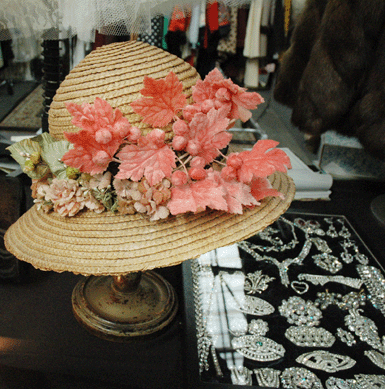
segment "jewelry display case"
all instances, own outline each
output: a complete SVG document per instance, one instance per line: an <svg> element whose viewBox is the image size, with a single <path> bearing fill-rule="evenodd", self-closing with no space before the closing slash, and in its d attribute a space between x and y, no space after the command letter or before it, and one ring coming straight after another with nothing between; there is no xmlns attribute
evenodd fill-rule
<svg viewBox="0 0 385 389"><path fill-rule="evenodd" d="M311 388L368 388L385 386L385 329L383 325L385 312L385 286L384 269L345 216L301 213L289 211L262 232L243 242L215 250L183 264L187 346L186 354L188 370L187 379L191 388L214 388L252 385L256 387Z"/></svg>

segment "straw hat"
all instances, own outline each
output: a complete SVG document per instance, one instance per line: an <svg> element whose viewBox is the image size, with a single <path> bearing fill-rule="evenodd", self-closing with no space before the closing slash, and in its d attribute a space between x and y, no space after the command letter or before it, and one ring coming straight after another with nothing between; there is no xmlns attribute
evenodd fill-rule
<svg viewBox="0 0 385 389"><path fill-rule="evenodd" d="M276 220L289 206L294 196L295 188L293 182L285 173L275 173L270 179L273 187L281 192L286 198L266 197L259 206L252 209L245 209L242 215L213 211L172 216L160 221L149 221L148 217L141 214L124 215L107 212L99 214L87 210L73 217L63 217L54 212L48 214L40 211L34 206L9 228L5 236L6 249L19 258L42 270L67 271L85 275L117 275L179 264L185 260L195 258L208 251L231 244L254 235ZM113 108L119 108L131 123L141 128L145 134L148 129L140 123L141 118L133 112L129 104L140 97L144 74L156 78L164 78L172 69L183 83L185 95L191 97L191 88L199 78L197 71L182 60L160 49L138 42L126 42L105 46L93 52L71 71L58 90L50 109L49 116L50 134L63 140L63 132L78 131L71 123L71 117L63 102L71 101L76 103L91 102L98 96L108 101Z"/></svg>
<svg viewBox="0 0 385 389"><path fill-rule="evenodd" d="M71 218L63 217L54 212L48 214L41 212L34 206L9 228L5 236L5 247L18 258L30 263L35 267L43 270L66 271L88 275L122 274L133 271L147 270L155 268L176 265L185 260L195 258L204 253L222 246L230 245L254 235L275 221L289 206L293 198L295 190L293 182L286 174L276 173L271 177L272 186L285 195L285 200L275 197L270 197L263 200L261 206L251 209L246 209L241 216L218 211L209 211L196 214L184 214L157 221L150 221L147 217L140 214L130 215L117 215L110 212L99 214L89 211Z"/></svg>
<svg viewBox="0 0 385 389"><path fill-rule="evenodd" d="M158 48L142 42L132 41L111 44L103 46L93 51L82 60L67 76L57 91L50 106L49 115L49 131L52 136L58 139L64 139L63 132L76 132L80 130L71 123L72 117L65 106L65 102L72 102L80 104L85 102L93 103L97 96L107 101L113 109L118 108L131 124L141 129L143 136L153 129L142 121L142 117L135 113L129 104L141 97L140 91L143 87L143 76L149 76L155 79L165 78L171 70L176 74L183 85L183 91L190 104L192 93L191 88L200 77L195 68L178 57ZM162 129L171 136L171 125Z"/></svg>

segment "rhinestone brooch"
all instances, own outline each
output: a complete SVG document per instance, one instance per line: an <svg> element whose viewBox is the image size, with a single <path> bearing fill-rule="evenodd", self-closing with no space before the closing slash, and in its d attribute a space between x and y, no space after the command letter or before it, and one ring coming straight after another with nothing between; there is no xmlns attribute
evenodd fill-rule
<svg viewBox="0 0 385 389"><path fill-rule="evenodd" d="M372 388L381 389L385 389L385 376L383 375L382 375L357 374L359 375L355 375L355 380L356 384L355 389L374 389Z"/></svg>
<svg viewBox="0 0 385 389"><path fill-rule="evenodd" d="M319 378L312 372L304 368L290 367L292 368L287 368L282 372L281 379L282 387L288 389L299 389L303 388L310 389L322 389L323 387L321 382Z"/></svg>
<svg viewBox="0 0 385 389"><path fill-rule="evenodd" d="M348 315L344 317L345 324L349 330L354 332L358 336L361 341L365 342L372 347L384 353L385 346L378 334L378 329L374 321L364 316L360 315L361 309L350 309Z"/></svg>
<svg viewBox="0 0 385 389"><path fill-rule="evenodd" d="M384 317L385 315L385 279L380 270L372 266L358 265L356 269L368 290L371 295L367 297L375 308L380 310Z"/></svg>
<svg viewBox="0 0 385 389"><path fill-rule="evenodd" d="M346 380L339 378L334 377L330 377L326 380L325 384L327 389L375 389L373 388L380 389L385 389L385 376L383 375L359 374L354 376L354 379L346 379Z"/></svg>
<svg viewBox="0 0 385 389"><path fill-rule="evenodd" d="M280 383L280 379L279 378L281 373L280 370L278 370L271 368L260 368L258 369L254 369L254 372L256 376L258 385L263 387L274 388L279 388Z"/></svg>
<svg viewBox="0 0 385 389"><path fill-rule="evenodd" d="M337 335L339 339L350 347L356 344L356 341L353 334L341 328L337 328Z"/></svg>
<svg viewBox="0 0 385 389"><path fill-rule="evenodd" d="M272 314L275 310L274 306L265 300L262 299L258 297L254 296L245 295L244 300L242 305L240 305L239 310L244 313L257 316L263 316Z"/></svg>
<svg viewBox="0 0 385 389"><path fill-rule="evenodd" d="M274 277L270 277L267 275L262 274L262 270L259 270L253 273L248 273L246 277L245 278L244 288L247 293L248 294L261 293L267 289L268 287L268 283L276 279Z"/></svg>
<svg viewBox="0 0 385 389"><path fill-rule="evenodd" d="M230 369L231 373L231 380L234 385L252 386L252 373L250 370L243 366L239 367L232 366Z"/></svg>
<svg viewBox="0 0 385 389"><path fill-rule="evenodd" d="M260 319L258 320L252 320L249 325L249 331L252 335L245 335L233 338L231 342L232 347L240 354L249 359L262 362L266 362L276 360L282 358L286 352L283 346L264 336L268 331L268 326L266 322Z"/></svg>
<svg viewBox="0 0 385 389"><path fill-rule="evenodd" d="M338 283L349 286L353 288L358 289L362 286L363 281L360 279L342 276L324 275L319 275L302 273L298 275L298 280L305 280L310 282L315 285L324 285L330 282Z"/></svg>
<svg viewBox="0 0 385 389"><path fill-rule="evenodd" d="M286 330L285 335L286 338L296 345L300 347L331 347L335 341L335 337L330 332L325 329L320 327L298 326L291 326Z"/></svg>
<svg viewBox="0 0 385 389"><path fill-rule="evenodd" d="M355 365L356 361L349 357L344 355L334 354L324 350L316 350L316 351L305 353L296 358L296 361L310 368L321 370L331 373L337 372L337 371L349 369Z"/></svg>
<svg viewBox="0 0 385 389"><path fill-rule="evenodd" d="M314 259L314 263L322 269L334 274L341 270L343 266L342 265L338 258L328 253L324 253L320 254L314 255L311 257Z"/></svg>
<svg viewBox="0 0 385 389"><path fill-rule="evenodd" d="M351 389L356 388L355 384L355 380L345 380L340 378L334 377L330 377L326 380L325 384L327 389Z"/></svg>
<svg viewBox="0 0 385 389"><path fill-rule="evenodd" d="M287 300L283 300L281 305L278 309L281 315L287 318L287 320L290 324L299 325L315 326L319 325L322 315L321 310L316 307L310 300L306 301L298 296L292 296Z"/></svg>
<svg viewBox="0 0 385 389"><path fill-rule="evenodd" d="M377 351L373 350L366 350L364 353L371 361L373 363L380 368L385 370L385 355Z"/></svg>

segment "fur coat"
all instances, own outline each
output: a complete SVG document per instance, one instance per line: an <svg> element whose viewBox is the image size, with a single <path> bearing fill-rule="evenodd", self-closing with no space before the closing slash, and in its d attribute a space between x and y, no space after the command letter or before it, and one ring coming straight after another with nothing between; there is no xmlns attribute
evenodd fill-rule
<svg viewBox="0 0 385 389"><path fill-rule="evenodd" d="M380 159L385 159L385 0L307 0L305 7L294 28L289 49L284 54L280 64L273 97L279 102L292 108L292 122L302 131L313 136L318 136L324 132L333 129L348 136L356 136L367 151Z"/></svg>

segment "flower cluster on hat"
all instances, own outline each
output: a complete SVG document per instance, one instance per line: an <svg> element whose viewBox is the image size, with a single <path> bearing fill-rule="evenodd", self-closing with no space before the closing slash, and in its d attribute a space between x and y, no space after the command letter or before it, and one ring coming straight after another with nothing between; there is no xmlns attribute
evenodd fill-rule
<svg viewBox="0 0 385 389"><path fill-rule="evenodd" d="M85 209L101 212L105 210L126 214L141 213L150 215L151 220L165 219L170 215L204 211L208 208L225 212L241 214L244 208L258 206L263 198L269 196L283 196L272 187L268 177L276 171L286 172L290 165L290 160L284 152L276 147L278 143L272 140L259 140L251 150L228 154L224 152L233 137L229 131L237 118L246 121L251 117L251 110L264 101L257 92L248 92L222 76L219 70L215 69L204 80L200 80L192 88L193 104L188 104L183 89L183 85L172 71L163 79L144 78L141 98L131 103L131 108L153 129L145 136L124 117L119 109L113 109L108 102L97 97L93 103L67 103L66 107L72 116L72 123L79 128L78 132L64 133L66 140L59 141L46 134L20 142L9 147L11 153L33 180L33 194L39 207L46 212L53 210L64 216L73 216ZM163 128L172 124L173 138L167 141Z"/></svg>

